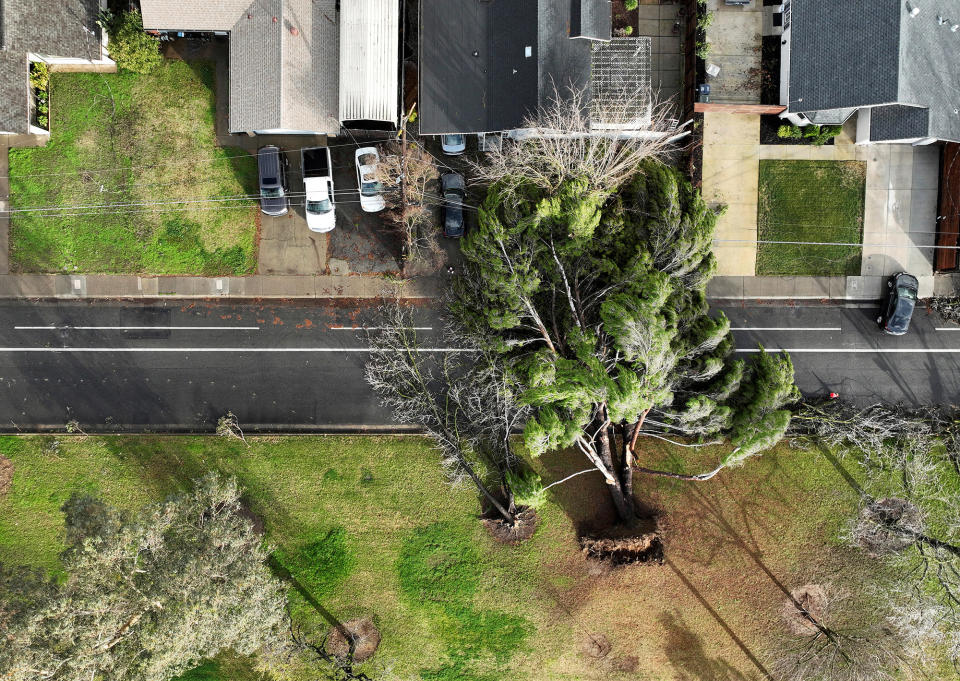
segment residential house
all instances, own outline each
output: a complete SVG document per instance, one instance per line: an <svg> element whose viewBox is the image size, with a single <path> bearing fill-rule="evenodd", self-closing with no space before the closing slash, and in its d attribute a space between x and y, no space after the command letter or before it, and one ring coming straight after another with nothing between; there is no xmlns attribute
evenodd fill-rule
<svg viewBox="0 0 960 681"><path fill-rule="evenodd" d="M175 36L201 33L229 36L229 131L235 133L260 134L338 134L342 124L353 126L397 125L399 114L399 3L388 0L353 0L342 3L334 0L140 0L145 31Z"/></svg>
<svg viewBox="0 0 960 681"><path fill-rule="evenodd" d="M510 2L482 0L420 0L419 71L418 111L421 134L493 133L507 132L515 136L531 133L524 127L540 108L548 105L559 96L569 100L571 92L583 93L578 104L591 108L591 128L644 129L650 121L650 38L611 38L611 0L514 0ZM623 101L630 100L629 116L612 121L604 118L608 103L615 103L621 115Z"/></svg>
<svg viewBox="0 0 960 681"><path fill-rule="evenodd" d="M47 130L38 127L34 109L33 93L29 83L30 62L42 62L78 70L99 70L115 68L107 53L105 33L97 23L97 15L106 2L99 0L0 0L0 134L49 134Z"/></svg>
<svg viewBox="0 0 960 681"><path fill-rule="evenodd" d="M960 86L956 77L960 70L960 4L955 0L790 0L780 6L781 42L781 104L788 108L781 116L796 124L841 124L857 111L857 142L927 144L939 141L960 141Z"/></svg>

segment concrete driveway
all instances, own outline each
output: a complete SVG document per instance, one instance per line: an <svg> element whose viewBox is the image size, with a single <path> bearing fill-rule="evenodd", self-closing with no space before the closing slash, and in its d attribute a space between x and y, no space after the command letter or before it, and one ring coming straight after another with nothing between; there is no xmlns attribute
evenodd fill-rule
<svg viewBox="0 0 960 681"><path fill-rule="evenodd" d="M399 271L399 243L380 213L365 213L360 207L356 174L354 168L354 150L358 147L341 139L330 139L336 197L336 228L331 232L322 234L311 232L307 227L304 209L304 188L299 148L313 144L322 146L323 140L288 136L262 142L276 144L285 150L290 163L288 175L290 202L288 215L273 217L260 214L260 247L258 272L262 274L331 275L395 273Z"/></svg>

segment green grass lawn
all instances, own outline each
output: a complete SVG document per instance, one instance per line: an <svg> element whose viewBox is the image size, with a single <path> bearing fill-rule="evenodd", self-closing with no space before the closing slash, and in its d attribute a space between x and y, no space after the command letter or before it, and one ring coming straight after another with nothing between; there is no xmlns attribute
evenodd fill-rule
<svg viewBox="0 0 960 681"><path fill-rule="evenodd" d="M246 489L251 510L263 519L266 540L276 547L275 557L296 579L302 590L290 589L291 611L305 631L318 636L329 627L322 611L342 620L371 615L382 634L382 643L368 670L374 679L456 679L460 681L625 679L761 679L745 649L760 658L771 633L779 631L780 592L758 563L787 584L803 584L828 561L863 565L863 558L840 546L836 536L857 497L825 457L781 447L739 469L723 472L708 484L638 477L637 498L661 511L666 530L667 564L604 570L586 562L577 547L576 527L588 527L609 513L602 481L586 474L553 489L534 539L516 548L495 543L477 521L477 498L469 488L450 489L427 442L419 437L254 437L249 448L236 441L200 436L74 436L0 436L0 452L16 464L12 489L0 502L0 563L33 565L59 575L63 536L62 504L74 490L94 493L130 511L184 488L203 471L215 469L236 475ZM184 676L184 681L254 681L247 661L227 655ZM694 470L705 462L680 461L677 449L655 441L642 448L645 463ZM536 464L548 481L585 467L570 454L551 453ZM599 661L582 653L585 639L605 635L613 649ZM696 454L708 459L718 454L704 448Z"/></svg>
<svg viewBox="0 0 960 681"><path fill-rule="evenodd" d="M760 241L862 243L865 182L865 163L853 161L760 160L759 172L758 231ZM756 275L794 275L827 276L860 275L862 247L858 246L820 246L759 243L756 264Z"/></svg>
<svg viewBox="0 0 960 681"><path fill-rule="evenodd" d="M10 228L10 264L16 271L227 275L253 272L256 258L256 207L250 199L164 205L158 202L196 201L215 197L243 197L257 192L256 160L239 148L219 148L215 139L214 65L167 60L152 74L53 73L51 77L51 138L46 147L10 150L10 194L13 213ZM58 214L27 209L51 206L76 207ZM115 203L111 208L81 208Z"/></svg>

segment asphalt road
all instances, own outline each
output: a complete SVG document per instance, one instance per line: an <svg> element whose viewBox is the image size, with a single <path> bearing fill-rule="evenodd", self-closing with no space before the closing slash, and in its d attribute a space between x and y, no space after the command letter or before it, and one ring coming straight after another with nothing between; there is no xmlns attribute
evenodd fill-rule
<svg viewBox="0 0 960 681"><path fill-rule="evenodd" d="M91 430L213 429L219 417L231 410L247 429L357 429L390 425L389 415L378 406L363 379L367 333L354 327L376 326L373 303L340 302L257 304L159 301L151 304L124 304L100 301L37 303L10 301L0 305L0 430L61 428L72 419ZM809 395L822 395L832 391L861 404L882 400L917 404L960 403L960 327L946 325L919 309L909 335L899 338L884 336L875 327L876 308L726 306L740 353L747 356L762 344L769 350L788 348L794 359L799 387ZM435 315L424 309L418 322L422 341L438 348Z"/></svg>

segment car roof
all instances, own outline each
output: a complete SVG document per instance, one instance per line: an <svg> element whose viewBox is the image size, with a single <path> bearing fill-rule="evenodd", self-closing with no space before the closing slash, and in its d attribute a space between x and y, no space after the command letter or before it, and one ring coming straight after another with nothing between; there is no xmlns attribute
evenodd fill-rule
<svg viewBox="0 0 960 681"><path fill-rule="evenodd" d="M465 189L465 182L463 177L461 174L453 172L442 174L441 179L442 188L445 190L450 189L458 189L462 190Z"/></svg>
<svg viewBox="0 0 960 681"><path fill-rule="evenodd" d="M262 147L258 151L258 165L261 176L268 175L271 177L279 177L280 164L279 157L279 148L275 146L270 145Z"/></svg>

